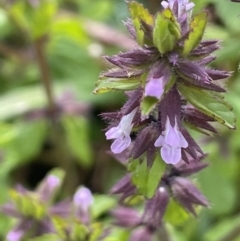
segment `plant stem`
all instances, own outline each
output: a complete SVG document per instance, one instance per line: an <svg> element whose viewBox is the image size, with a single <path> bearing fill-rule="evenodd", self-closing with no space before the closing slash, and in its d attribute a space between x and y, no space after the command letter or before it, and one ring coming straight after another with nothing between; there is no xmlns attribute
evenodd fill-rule
<svg viewBox="0 0 240 241"><path fill-rule="evenodd" d="M36 53L36 57L38 64L41 76L41 80L45 91L48 103L48 109L51 113L52 112L54 111L56 106L55 105L53 94L52 86L49 69L48 66L44 53L44 43L43 38L41 38L34 41L34 46Z"/></svg>
<svg viewBox="0 0 240 241"><path fill-rule="evenodd" d="M237 225L237 226L232 229L232 230L219 240L220 241L233 241L238 237L240 236L240 225Z"/></svg>

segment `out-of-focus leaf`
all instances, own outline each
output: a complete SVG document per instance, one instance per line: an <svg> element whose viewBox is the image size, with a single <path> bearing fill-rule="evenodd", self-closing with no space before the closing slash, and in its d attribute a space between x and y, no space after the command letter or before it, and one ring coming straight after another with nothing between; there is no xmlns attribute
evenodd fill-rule
<svg viewBox="0 0 240 241"><path fill-rule="evenodd" d="M43 235L39 237L29 239L26 241L60 241L60 239L58 235L54 234L46 234L44 235Z"/></svg>
<svg viewBox="0 0 240 241"><path fill-rule="evenodd" d="M70 16L62 16L58 18L54 21L54 22L50 33L52 38L58 38L62 36L63 36L77 42L78 44L86 46L89 41L88 37L83 27L79 18Z"/></svg>
<svg viewBox="0 0 240 241"><path fill-rule="evenodd" d="M232 111L232 107L222 99L222 96L211 92L209 91L203 91L194 87L189 87L185 85L181 84L178 84L178 88L182 95L193 105L202 112L209 116L213 118L218 122L226 126L231 129L235 129L235 125L236 119Z"/></svg>
<svg viewBox="0 0 240 241"><path fill-rule="evenodd" d="M32 217L38 220L41 220L46 214L46 209L43 204L38 198L37 196L33 196L35 195L30 193L26 194L22 194L14 190L11 190L10 192L10 196L12 200L15 204L18 211L25 216Z"/></svg>
<svg viewBox="0 0 240 241"><path fill-rule="evenodd" d="M90 145L89 134L88 130L89 130L88 124L87 120L83 117L79 116L64 116L62 119L62 123L66 133L67 141L67 142L72 153L77 159L80 165L87 167L91 165L93 160L92 153L92 149Z"/></svg>
<svg viewBox="0 0 240 241"><path fill-rule="evenodd" d="M91 228L92 228L92 231L89 238L89 241L98 241L100 236L101 236L103 229L102 225L99 223L94 223Z"/></svg>
<svg viewBox="0 0 240 241"><path fill-rule="evenodd" d="M221 19L229 32L230 29L232 32L238 32L239 34L240 29L239 20L238 15L239 17L239 4L231 2L222 1L214 0L216 7L216 11L218 15ZM232 14L229 14L230 13ZM227 16L229 17L226 17Z"/></svg>
<svg viewBox="0 0 240 241"><path fill-rule="evenodd" d="M215 241L222 240L222 238L226 236L228 233L233 231L233 230L238 228L240 224L240 219L237 215L237 217L233 217L225 219L221 219L221 221L212 227L211 228L209 231L204 234L204 240L207 241ZM240 237L237 237L233 240L235 241L239 241L240 239Z"/></svg>
<svg viewBox="0 0 240 241"><path fill-rule="evenodd" d="M53 216L52 215L51 220L56 231L57 235L60 235L58 236L62 238L59 240L63 240L67 239L66 230L68 226L68 220L62 218L58 216Z"/></svg>
<svg viewBox="0 0 240 241"><path fill-rule="evenodd" d="M183 55L187 55L192 50L199 44L203 36L207 21L207 14L206 12L202 12L202 13L195 15L190 24L190 32L187 39L185 40L183 48Z"/></svg>
<svg viewBox="0 0 240 241"><path fill-rule="evenodd" d="M104 213L109 211L111 209L117 204L117 200L112 197L104 195L94 195L94 205L92 205L91 209L93 218L95 219L97 218Z"/></svg>
<svg viewBox="0 0 240 241"><path fill-rule="evenodd" d="M56 12L57 8L57 1L55 0L42 0L38 2L38 6L34 7L30 5L27 1L21 0L19 0L14 3L11 7L10 12L12 17L18 24L21 28L27 31L28 31L30 37L34 39L37 39L45 35L49 30L50 29L53 17Z"/></svg>
<svg viewBox="0 0 240 241"><path fill-rule="evenodd" d="M33 121L24 123L18 123L14 125L12 130L10 131L9 135L13 135L7 144L3 145L2 149L2 153L3 157L0 163L0 175L5 176L13 169L27 161L29 161L38 154L42 147L42 144L45 138L47 127L45 121L41 120L37 121Z"/></svg>
<svg viewBox="0 0 240 241"><path fill-rule="evenodd" d="M72 224L71 228L71 232L70 237L71 235L71 240L76 240L83 241L87 239L88 232L88 228L84 225L80 223L76 222Z"/></svg>
<svg viewBox="0 0 240 241"><path fill-rule="evenodd" d="M111 233L105 238L104 237L103 241L129 241L129 238L130 234L129 230L122 228L117 228L115 227L111 229Z"/></svg>
<svg viewBox="0 0 240 241"><path fill-rule="evenodd" d="M189 215L176 201L172 200L169 203L165 214L164 217L165 222L169 222L170 224L174 225L174 226L183 224L189 217Z"/></svg>
<svg viewBox="0 0 240 241"><path fill-rule="evenodd" d="M114 2L111 0L92 1L86 0L80 0L76 2L80 5L79 6L82 15L92 19L99 20L103 20L107 19L111 16L112 10L114 6Z"/></svg>

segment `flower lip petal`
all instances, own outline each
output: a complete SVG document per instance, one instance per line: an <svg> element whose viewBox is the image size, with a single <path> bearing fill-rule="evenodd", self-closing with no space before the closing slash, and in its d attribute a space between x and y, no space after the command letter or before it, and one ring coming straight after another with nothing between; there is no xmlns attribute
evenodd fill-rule
<svg viewBox="0 0 240 241"><path fill-rule="evenodd" d="M111 146L111 149L114 154L118 154L122 152L127 148L128 148L131 143L131 139L129 135L125 133L124 132L123 136L121 136L114 141Z"/></svg>
<svg viewBox="0 0 240 241"><path fill-rule="evenodd" d="M181 159L181 148L175 148L168 145L164 145L161 149L161 155L164 161L168 164L174 164L174 165L178 163Z"/></svg>
<svg viewBox="0 0 240 241"><path fill-rule="evenodd" d="M106 132L105 135L107 140L112 139L118 138L121 132L121 129L117 126L118 127L113 127Z"/></svg>
<svg viewBox="0 0 240 241"><path fill-rule="evenodd" d="M146 85L145 90L145 94L143 95L148 96L155 97L159 100L164 92L164 86L163 79L164 81L163 77L159 78L151 78L149 82Z"/></svg>

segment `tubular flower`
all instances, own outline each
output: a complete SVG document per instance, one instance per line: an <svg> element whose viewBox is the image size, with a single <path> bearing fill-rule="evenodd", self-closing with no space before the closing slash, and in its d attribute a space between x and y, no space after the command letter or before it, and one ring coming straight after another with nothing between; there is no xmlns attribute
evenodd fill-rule
<svg viewBox="0 0 240 241"><path fill-rule="evenodd" d="M131 143L131 139L130 134L133 126L132 122L137 110L137 108L135 108L132 112L127 115L123 116L118 126L117 127L113 127L110 129L105 133L107 140L111 139L115 139L116 140L112 143L111 148L112 152L116 154L123 152L124 150L128 148Z"/></svg>
<svg viewBox="0 0 240 241"><path fill-rule="evenodd" d="M166 1L162 1L161 3L162 7L166 9L167 8L171 8L169 9L174 10L175 5L177 5L178 13L178 17L180 17L184 14L191 10L196 5L192 2L189 2L189 0L170 0Z"/></svg>
<svg viewBox="0 0 240 241"><path fill-rule="evenodd" d="M179 130L176 119L175 117L175 123L173 128L170 122L169 117L167 117L166 126L165 125L165 130L154 143L155 147L162 147L161 150L161 155L164 161L169 164L174 164L178 163L181 159L181 148L186 148L188 147L188 143L182 134Z"/></svg>

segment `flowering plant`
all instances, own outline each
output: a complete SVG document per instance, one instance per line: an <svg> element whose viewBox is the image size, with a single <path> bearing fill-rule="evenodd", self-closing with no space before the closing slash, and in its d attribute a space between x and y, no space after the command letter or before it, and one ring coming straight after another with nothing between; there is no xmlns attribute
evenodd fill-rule
<svg viewBox="0 0 240 241"><path fill-rule="evenodd" d="M119 111L111 113L103 113L102 115L109 123L105 138L114 140L111 146L111 150L127 167L129 173L112 188L112 193L122 193L122 201L131 196L138 194L143 195L146 199L145 211L139 222L147 227L146 236L159 228L163 216L166 210L170 197L172 197L189 212L195 214L194 205L210 206L208 201L192 183L184 176L195 173L207 166L200 162L206 155L190 133L191 129L207 135L218 132L211 123L217 122L231 129L235 129L235 118L231 107L224 99L224 89L220 81L230 76L230 72L213 69L207 66L216 58L211 54L219 48L219 42L215 40L204 40L203 36L207 22L207 12L204 11L196 15L192 16L193 3L186 0L169 0L161 2L162 8L154 17L138 2L127 2L131 18L124 23L136 42L136 47L130 51L104 57L111 65L110 69L101 74L94 93L104 93L110 91L125 91L128 99ZM135 240L143 240L139 238Z"/></svg>

